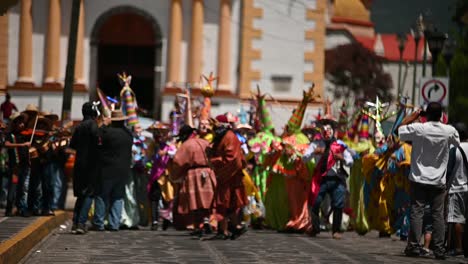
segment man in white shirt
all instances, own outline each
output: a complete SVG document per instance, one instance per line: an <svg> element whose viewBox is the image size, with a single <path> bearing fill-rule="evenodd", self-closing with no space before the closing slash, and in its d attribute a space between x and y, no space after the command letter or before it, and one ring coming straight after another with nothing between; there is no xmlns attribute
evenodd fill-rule
<svg viewBox="0 0 468 264"><path fill-rule="evenodd" d="M412 143L411 162L411 172L409 177L411 186L411 202L410 231L408 239L408 244L405 250L406 256L420 256L421 248L419 241L421 237L424 208L425 204L430 204L432 208L434 253L436 259L445 259L444 238L445 233L444 210L444 204L446 192L446 173L449 155L449 149L451 145L457 146L460 144L458 132L452 126L446 125L440 122L442 114L442 107L440 103L432 102L428 104L426 112L419 110L414 112L404 119L398 130L400 139ZM413 123L421 116L427 117L427 122L423 123Z"/></svg>
<svg viewBox="0 0 468 264"><path fill-rule="evenodd" d="M447 178L448 200L447 221L450 228L454 228L455 234L455 248L451 255L459 255L463 254L463 231L466 220L465 216L467 212L466 208L468 197L468 170L466 158L468 151L468 144L467 140L468 138L466 125L462 123L457 123L455 126L462 142L458 148L454 147L450 149L449 160L447 171ZM451 236L452 232L449 232L448 242L452 242Z"/></svg>

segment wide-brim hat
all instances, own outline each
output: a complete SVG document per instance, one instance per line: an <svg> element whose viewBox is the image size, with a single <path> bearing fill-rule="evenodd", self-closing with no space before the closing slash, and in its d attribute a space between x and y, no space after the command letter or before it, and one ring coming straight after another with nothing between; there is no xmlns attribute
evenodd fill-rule
<svg viewBox="0 0 468 264"><path fill-rule="evenodd" d="M236 130L252 130L253 128L253 127L247 124L239 124L237 125L236 126Z"/></svg>
<svg viewBox="0 0 468 264"><path fill-rule="evenodd" d="M111 112L111 116L110 120L113 121L124 121L128 119L129 117L124 115L122 111L123 110L115 110Z"/></svg>
<svg viewBox="0 0 468 264"><path fill-rule="evenodd" d="M336 129L338 126L338 122L336 120L327 118L323 118L321 119L316 121L316 123L317 125L323 127L321 126L329 125L333 127L333 129Z"/></svg>
<svg viewBox="0 0 468 264"><path fill-rule="evenodd" d="M28 118L28 115L25 113L13 112L10 116L9 118L11 122L16 122L22 120L20 121L26 122Z"/></svg>
<svg viewBox="0 0 468 264"><path fill-rule="evenodd" d="M168 131L170 130L170 126L164 123L157 121L156 121L147 128L145 130L152 132L155 131Z"/></svg>
<svg viewBox="0 0 468 264"><path fill-rule="evenodd" d="M51 131L53 126L53 121L50 119L43 116L39 116L37 122L36 126L36 130L38 130Z"/></svg>
<svg viewBox="0 0 468 264"><path fill-rule="evenodd" d="M55 122L59 120L59 116L56 114L54 114L50 112L42 112L41 115L46 118L52 121L53 122Z"/></svg>
<svg viewBox="0 0 468 264"><path fill-rule="evenodd" d="M39 111L38 107L36 105L32 104L28 104L23 112L28 113L33 113L37 114Z"/></svg>

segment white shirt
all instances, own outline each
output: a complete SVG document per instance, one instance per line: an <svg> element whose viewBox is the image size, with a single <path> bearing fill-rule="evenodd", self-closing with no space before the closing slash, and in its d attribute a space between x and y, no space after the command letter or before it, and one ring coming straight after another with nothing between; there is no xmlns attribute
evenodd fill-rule
<svg viewBox="0 0 468 264"><path fill-rule="evenodd" d="M449 189L449 193L468 192L468 168L465 166L462 154L457 148L455 148L456 152L455 153L452 175L453 179ZM468 142L462 142L460 145L467 156L468 154Z"/></svg>
<svg viewBox="0 0 468 264"><path fill-rule="evenodd" d="M417 123L401 126L398 131L401 141L412 141L411 164L411 172L409 178L411 181L424 184L441 186L446 184L446 173L448 161L450 145L458 146L460 144L458 132L452 126L446 125L440 122L428 122L424 123Z"/></svg>

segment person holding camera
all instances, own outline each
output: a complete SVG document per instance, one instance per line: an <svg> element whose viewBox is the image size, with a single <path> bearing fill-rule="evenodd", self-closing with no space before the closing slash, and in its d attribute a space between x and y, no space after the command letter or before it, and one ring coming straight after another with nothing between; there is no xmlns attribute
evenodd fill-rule
<svg viewBox="0 0 468 264"><path fill-rule="evenodd" d="M397 130L402 141L411 142L412 146L411 159L411 172L409 176L410 184L411 211L410 218L410 229L407 246L405 249L405 255L415 257L420 256L421 252L421 246L419 243L421 236L423 222L424 208L426 204L431 204L431 213L433 221L433 231L434 255L436 259L445 259L444 238L445 233L444 210L444 205L446 193L446 174L449 157L449 149L451 145L455 146L459 146L460 142L458 132L452 126L443 124L440 120L442 116L442 105L437 102L432 102L428 104L426 111L418 110L405 118ZM423 123L414 122L423 116L427 121Z"/></svg>

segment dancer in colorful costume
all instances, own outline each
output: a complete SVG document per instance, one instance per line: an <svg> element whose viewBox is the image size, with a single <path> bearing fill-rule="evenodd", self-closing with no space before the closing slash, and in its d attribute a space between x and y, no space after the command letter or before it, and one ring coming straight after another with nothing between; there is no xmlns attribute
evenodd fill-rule
<svg viewBox="0 0 468 264"><path fill-rule="evenodd" d="M374 113L364 110L363 112L370 115L375 121L375 125L374 141L377 148L374 153L364 156L362 173L365 179L364 190L365 212L369 225L369 229L379 230L379 237L389 237L396 229L400 229L403 223L404 216L407 212L409 200L408 192L409 184L407 180L409 171L410 157L410 146L396 141L394 133L388 138L392 141L386 142L381 126L381 122L395 113L384 116L382 113L385 106L377 98L376 103L366 103L373 108ZM406 106L400 103L400 109L394 127L401 121L406 112Z"/></svg>
<svg viewBox="0 0 468 264"><path fill-rule="evenodd" d="M308 146L309 140L301 131L301 127L307 105L314 99L313 86L307 92L303 91L303 99L294 111L285 128L282 138L282 145L278 152L279 156L273 166L270 176L268 190L265 199L266 219L269 226L278 230L283 230L307 232L311 231L311 225L307 203L309 192L308 187L310 180L309 178L313 169L310 161L303 163L301 158Z"/></svg>
<svg viewBox="0 0 468 264"><path fill-rule="evenodd" d="M172 220L172 207L174 196L174 188L169 180L169 176L167 168L170 160L176 153L176 147L170 140L169 134L171 130L169 126L159 122L156 122L150 126L147 130L153 133L154 145L149 156L151 159L151 166L150 177L147 186L147 190L148 198L151 204L151 229L156 231L159 227L159 221L160 215L163 220L162 230L166 230ZM161 199L163 206L160 208Z"/></svg>
<svg viewBox="0 0 468 264"><path fill-rule="evenodd" d="M257 85L257 92L256 96L257 102L257 116L259 117L260 131L256 134L254 138L250 139L248 143L250 150L254 155L256 167L253 169L252 176L255 184L259 190L260 197L264 200L267 187L267 178L270 172L273 158L272 156L273 146L279 146L281 139L274 135L274 128L271 117L266 104L265 94L261 94L260 88Z"/></svg>
<svg viewBox="0 0 468 264"><path fill-rule="evenodd" d="M335 138L335 130L337 125L336 121L329 119L322 119L318 121L322 128L322 140L311 143L303 157L305 161L311 160L313 157L316 161L316 165L313 176L310 191L309 200L309 204L312 208L312 216L313 235L320 233L320 225L319 210L324 197L328 193L331 197L333 214L332 233L334 239L341 239L341 226L346 193L346 179L347 175L343 166L351 167L353 160L352 155L347 146L344 142Z"/></svg>
<svg viewBox="0 0 468 264"><path fill-rule="evenodd" d="M182 143L174 157L170 167L171 180L180 184L181 187L178 196L178 207L177 209L179 214L189 216L195 229L192 235L202 236L203 232L200 228L201 224L205 224L204 230L210 230L209 223L204 221L210 216L213 203L215 196L216 185L217 180L206 152L210 145L205 139L197 138L194 132L196 130L185 124L181 129L179 139Z"/></svg>
<svg viewBox="0 0 468 264"><path fill-rule="evenodd" d="M218 238L225 239L229 237L234 240L246 230L239 223L239 216L240 210L248 203L242 180L244 176L243 170L246 166L246 162L242 153L239 141L231 129L226 115L218 115L214 124L214 129L215 135L212 148L210 155L210 160L217 178L217 191L215 201L216 212L219 216L220 228ZM230 221L232 228L232 233L228 229L228 221Z"/></svg>
<svg viewBox="0 0 468 264"><path fill-rule="evenodd" d="M132 128L133 139L132 154L132 161L131 174L125 186L125 193L122 211L121 224L120 222L122 228L137 229L140 222L140 205L137 199L137 193L141 193L140 189L137 190L137 183L141 183L141 181L147 178L145 173L146 155L147 147L144 136L141 135L142 129L140 124L135 124Z"/></svg>
<svg viewBox="0 0 468 264"><path fill-rule="evenodd" d="M354 120L352 127L348 132L347 138L345 140L346 144L355 152L353 166L351 167L349 180L350 206L353 214L352 223L354 230L359 234L363 235L369 231L369 223L368 223L365 209L364 194L364 188L365 178L362 172L363 157L368 154L372 154L375 149L372 142L369 137L369 117L361 112L359 108L357 116Z"/></svg>

